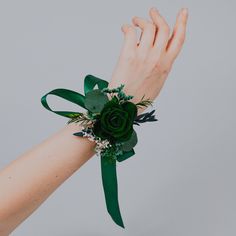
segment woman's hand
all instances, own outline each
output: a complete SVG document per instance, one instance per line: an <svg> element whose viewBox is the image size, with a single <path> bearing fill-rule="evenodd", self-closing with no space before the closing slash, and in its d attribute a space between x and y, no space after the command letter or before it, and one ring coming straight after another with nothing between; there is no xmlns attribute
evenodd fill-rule
<svg viewBox="0 0 236 236"><path fill-rule="evenodd" d="M143 98L153 100L157 97L172 67L174 61L182 48L185 38L188 13L186 8L182 8L177 15L176 21L171 37L170 34L170 28L164 19L155 8L151 8L149 12L151 19L151 21L136 16L132 18L133 25L126 24L121 27L124 34L124 43L116 66L113 72L111 81L109 85L110 88L118 87L121 84L125 84L124 90L127 95L132 95L135 97L130 101L137 103ZM140 27L142 31L140 41L137 43L137 36L135 26ZM143 108L139 113L145 109Z"/></svg>

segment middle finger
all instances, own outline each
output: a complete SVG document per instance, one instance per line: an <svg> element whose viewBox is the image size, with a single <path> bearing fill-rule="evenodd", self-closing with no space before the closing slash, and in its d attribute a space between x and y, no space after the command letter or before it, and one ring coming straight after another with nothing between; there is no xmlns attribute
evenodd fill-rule
<svg viewBox="0 0 236 236"><path fill-rule="evenodd" d="M142 50L140 51L147 52L152 46L154 41L156 29L156 26L150 21L144 19L140 17L134 16L136 17L133 17L132 21L134 25L140 27L142 31L140 39L139 45L138 47Z"/></svg>

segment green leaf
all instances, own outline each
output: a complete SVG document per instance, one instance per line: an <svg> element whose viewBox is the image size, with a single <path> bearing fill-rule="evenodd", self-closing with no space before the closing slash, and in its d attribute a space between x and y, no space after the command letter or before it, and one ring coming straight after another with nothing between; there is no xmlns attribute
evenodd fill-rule
<svg viewBox="0 0 236 236"><path fill-rule="evenodd" d="M79 117L84 113L74 112L72 113L67 113L66 116L70 118L74 118Z"/></svg>
<svg viewBox="0 0 236 236"><path fill-rule="evenodd" d="M90 111L94 113L100 113L106 103L109 101L108 96L103 93L102 93L100 89L96 89L91 91L90 91L86 93L84 103L85 103L85 107Z"/></svg>
<svg viewBox="0 0 236 236"><path fill-rule="evenodd" d="M134 129L130 139L122 144L121 146L121 150L125 151L126 152L132 150L132 148L136 145L138 141L137 134L135 131Z"/></svg>

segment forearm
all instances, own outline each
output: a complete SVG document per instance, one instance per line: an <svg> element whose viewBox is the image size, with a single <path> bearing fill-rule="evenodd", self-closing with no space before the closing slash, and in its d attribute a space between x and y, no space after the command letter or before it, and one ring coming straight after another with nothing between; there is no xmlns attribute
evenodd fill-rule
<svg viewBox="0 0 236 236"><path fill-rule="evenodd" d="M69 177L77 170L88 160L92 157L94 153L93 149L95 144L87 139L73 135L74 132L81 130L81 128L78 124L72 123L67 125L41 143L22 154L22 155L7 166L0 172L0 230L10 232L40 206L43 201L54 191Z"/></svg>

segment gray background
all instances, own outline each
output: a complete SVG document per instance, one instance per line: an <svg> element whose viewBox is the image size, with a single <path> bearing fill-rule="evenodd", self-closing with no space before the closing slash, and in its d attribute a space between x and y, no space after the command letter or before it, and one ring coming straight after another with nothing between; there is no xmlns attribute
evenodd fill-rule
<svg viewBox="0 0 236 236"><path fill-rule="evenodd" d="M1 109L0 124L1 135L0 166L2 168L22 153L65 125L67 119L56 115L44 109L40 102L41 96L52 89L62 87L82 91L83 79L86 74L90 73L104 79L109 80L118 57L123 40L123 35L120 28L123 23L130 23L133 15L148 17L148 11L151 6L156 6L172 27L178 10L182 7L189 7L189 17L186 41L182 50L174 65L167 81L154 105L157 110L158 122L145 125L137 130L139 134L139 143L136 149L136 156L118 165L119 196L122 215L126 226L125 230L115 225L106 211L102 186L99 159L95 156L61 186L26 220L14 231L13 236L73 236L77 235L90 236L134 236L158 235L165 236L207 236L236 235L235 153L235 115L235 44L236 40L235 27L235 1L225 0L184 1L178 0L144 1L107 1L103 0L95 1L24 1L6 1L0 0L0 74L1 82L0 105ZM51 97L49 101L58 109L74 107L69 103Z"/></svg>

